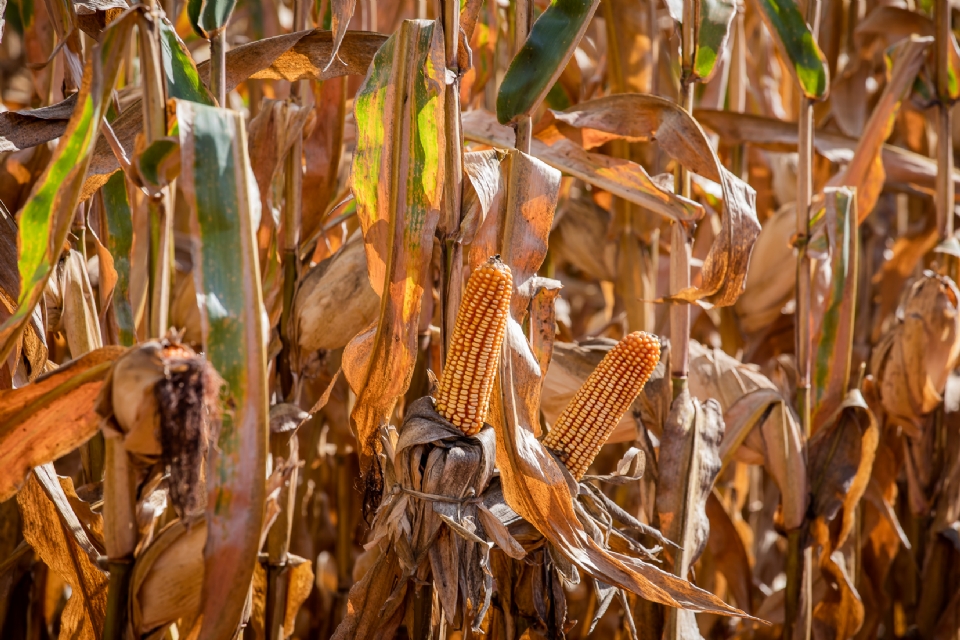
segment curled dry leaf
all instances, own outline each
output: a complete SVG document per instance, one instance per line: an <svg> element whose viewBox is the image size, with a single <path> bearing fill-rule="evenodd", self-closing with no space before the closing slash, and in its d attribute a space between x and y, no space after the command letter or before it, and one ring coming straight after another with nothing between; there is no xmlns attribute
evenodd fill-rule
<svg viewBox="0 0 960 640"><path fill-rule="evenodd" d="M819 564L822 577L828 587L826 595L813 608L813 623L819 638L850 638L859 630L864 618L863 604L839 550L845 543L856 522L856 508L866 489L871 475L879 438L879 429L871 411L858 390L849 393L835 413L810 441L808 471L812 493L810 530L813 538L821 548Z"/></svg>
<svg viewBox="0 0 960 640"><path fill-rule="evenodd" d="M747 276L748 287L737 301L735 307L742 331L747 335L763 333L779 317L784 306L793 296L796 284L796 252L792 249L791 242L796 230L796 207L794 202L782 207L772 216L765 221L755 243Z"/></svg>
<svg viewBox="0 0 960 640"><path fill-rule="evenodd" d="M743 364L718 349L707 349L698 343L692 341L689 386L691 394L702 401L713 398L720 402L726 431L719 451L724 467L735 458L746 463L763 465L775 480L781 492L784 525L789 531L799 528L806 512L808 487L805 458L805 439L791 405L785 400L776 386L753 365Z"/></svg>
<svg viewBox="0 0 960 640"><path fill-rule="evenodd" d="M584 102L562 113L552 112L558 131L565 134L564 125L575 128L584 148L591 148L611 139L620 138L632 141L656 140L660 148L686 168L721 185L724 204L721 231L703 262L700 286L671 294L676 299L690 301L702 300L716 306L729 306L735 302L744 289L752 248L760 229L756 213L756 193L752 188L723 167L698 122L674 102L645 94L621 94Z"/></svg>
<svg viewBox="0 0 960 640"><path fill-rule="evenodd" d="M102 347L102 342L96 300L87 271L86 261L81 253L71 249L65 253L57 265L54 274L47 282L44 292L44 300L47 311L47 329L53 333L62 332L65 337L71 354L76 357Z"/></svg>
<svg viewBox="0 0 960 640"><path fill-rule="evenodd" d="M99 427L99 418L95 410L97 397L114 361L126 351L121 347L104 347L64 365L54 371L19 389L0 391L0 502L12 496L23 482L31 467L48 463L77 448L95 434Z"/></svg>
<svg viewBox="0 0 960 640"><path fill-rule="evenodd" d="M877 379L883 410L913 437L918 437L923 429L925 416L935 409L942 399L942 395L950 371L955 367L960 353L960 293L952 279L926 270L922 277L912 285L898 314L898 323L881 338L870 361L870 373Z"/></svg>

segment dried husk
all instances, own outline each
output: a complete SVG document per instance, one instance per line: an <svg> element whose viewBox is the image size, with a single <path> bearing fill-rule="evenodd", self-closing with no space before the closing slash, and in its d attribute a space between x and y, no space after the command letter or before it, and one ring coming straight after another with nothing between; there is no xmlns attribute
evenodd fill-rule
<svg viewBox="0 0 960 640"><path fill-rule="evenodd" d="M789 203L764 222L754 247L747 276L748 284L735 306L741 329L746 335L761 333L776 320L784 306L793 296L796 283L796 254L790 242L796 230L796 203Z"/></svg>
<svg viewBox="0 0 960 640"><path fill-rule="evenodd" d="M910 437L919 437L924 427L924 418L939 405L949 373L954 367L960 354L960 291L949 277L927 271L911 286L899 311L897 324L884 335L874 351L870 364L870 372L878 382L882 406L892 420L905 429Z"/></svg>
<svg viewBox="0 0 960 640"><path fill-rule="evenodd" d="M347 615L336 631L335 638L389 638L395 633L403 617L406 602L414 596L414 582L433 579L447 622L457 628L470 622L477 631L490 604L492 582L489 566L489 550L493 545L485 536L504 539L506 528L495 530L493 535L485 533L486 524L491 522L481 496L493 476L495 448L493 431L488 426L471 438L437 414L432 397L424 397L409 405L399 431L388 429L382 435L384 451L381 461L385 490L366 549L379 548L381 553L364 577L351 588ZM520 544L507 542L508 550L515 553Z"/></svg>
<svg viewBox="0 0 960 640"><path fill-rule="evenodd" d="M294 302L291 324L285 330L304 356L318 350L330 350L342 348L358 333L377 318L380 302L366 275L366 261L363 238L358 232L333 256L324 260L312 268L302 277Z"/></svg>
<svg viewBox="0 0 960 640"><path fill-rule="evenodd" d="M180 514L194 514L203 509L205 498L201 477L202 467L211 441L215 436L220 413L218 394L222 383L217 373L205 358L171 338L160 341L150 341L130 350L116 361L101 391L96 411L105 419L103 426L106 436L119 439L125 452L139 467L148 467L157 461L171 470L169 487L171 502Z"/></svg>

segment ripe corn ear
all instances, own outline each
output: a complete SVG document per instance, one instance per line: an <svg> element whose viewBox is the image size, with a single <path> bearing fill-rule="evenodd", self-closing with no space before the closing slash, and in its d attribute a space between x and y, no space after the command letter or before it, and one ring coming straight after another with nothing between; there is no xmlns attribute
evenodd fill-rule
<svg viewBox="0 0 960 640"><path fill-rule="evenodd" d="M643 332L634 332L623 338L602 360L567 406L543 441L544 445L556 451L576 479L580 480L621 419L652 374L660 358L660 343L656 336Z"/></svg>
<svg viewBox="0 0 960 640"><path fill-rule="evenodd" d="M486 418L498 368L500 355L508 317L512 292L512 275L509 268L496 255L473 272L468 280L462 302L457 316L446 362L440 379L436 402L437 411L445 418L461 429L467 435L474 435L480 431Z"/></svg>

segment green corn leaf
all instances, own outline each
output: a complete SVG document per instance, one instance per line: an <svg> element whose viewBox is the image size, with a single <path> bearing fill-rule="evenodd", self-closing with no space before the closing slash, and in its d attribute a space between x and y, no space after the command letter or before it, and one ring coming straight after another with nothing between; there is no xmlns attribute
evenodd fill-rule
<svg viewBox="0 0 960 640"><path fill-rule="evenodd" d="M127 192L126 180L123 172L117 172L107 181L102 190L105 218L103 240L113 260L113 264L117 274L117 281L112 298L112 303L119 330L120 343L125 346L133 346L136 342L136 326L130 290L131 262L131 254L133 239L132 213Z"/></svg>
<svg viewBox="0 0 960 640"><path fill-rule="evenodd" d="M344 371L358 397L352 415L365 466L369 461L372 439L410 383L417 357L417 333L424 279L431 259L434 233L439 219L444 180L442 150L446 148L444 129L445 66L442 32L435 22L405 20L398 31L386 41L373 60L371 70L356 99L357 143L353 166L353 184L358 218L363 232L370 282L381 298L379 322L375 331L364 332L346 347ZM358 352L367 352L368 358L354 357Z"/></svg>
<svg viewBox="0 0 960 640"><path fill-rule="evenodd" d="M259 196L248 157L244 119L241 113L186 101L176 101L182 164L180 185L190 216L194 247L194 273L200 306L204 351L224 381L221 397L224 410L218 443L208 474L207 539L205 550L204 597L202 637L217 640L231 640L241 618L257 558L265 495L268 411L265 331L255 230L259 222Z"/></svg>
<svg viewBox="0 0 960 640"><path fill-rule="evenodd" d="M855 306L857 295L858 273L858 222L856 190L843 187L826 189L826 231L829 256L828 261L831 277L819 320L819 328L813 341L816 346L813 368L812 422L815 430L838 410L846 395L851 373Z"/></svg>
<svg viewBox="0 0 960 640"><path fill-rule="evenodd" d="M803 94L808 98L814 100L824 100L829 92L829 69L825 58L797 5L794 0L754 0L767 27L771 33L787 65L793 72Z"/></svg>
<svg viewBox="0 0 960 640"><path fill-rule="evenodd" d="M29 199L19 216L19 267L21 287L17 311L0 326L0 361L5 360L17 342L34 308L41 299L47 281L59 257L71 225L92 153L117 75L120 61L124 59L133 20L131 14L104 30L101 42L93 48L84 72L82 85L73 114L48 166L36 183Z"/></svg>
<svg viewBox="0 0 960 640"><path fill-rule="evenodd" d="M161 53L168 97L192 101L212 106L215 102L205 84L201 81L197 68L187 48L176 32L170 21L165 18L160 22L161 46Z"/></svg>
<svg viewBox="0 0 960 640"><path fill-rule="evenodd" d="M497 116L500 123L505 124L520 116L532 114L541 103L556 81L574 52L599 4L599 0L552 0L549 6L534 24L526 41L511 63L501 85L497 98Z"/></svg>
<svg viewBox="0 0 960 640"><path fill-rule="evenodd" d="M732 0L700 0L700 21L697 34L693 73L695 77L706 81L710 79L716 70L716 65L721 56L730 31L730 27L737 10L736 5Z"/></svg>
<svg viewBox="0 0 960 640"><path fill-rule="evenodd" d="M225 28L236 5L236 0L188 0L187 11L191 24L198 35L208 39Z"/></svg>

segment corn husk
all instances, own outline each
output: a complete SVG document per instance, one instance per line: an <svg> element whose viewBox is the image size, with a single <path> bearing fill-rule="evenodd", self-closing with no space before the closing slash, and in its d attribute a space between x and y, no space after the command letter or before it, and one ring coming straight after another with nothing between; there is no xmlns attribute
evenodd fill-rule
<svg viewBox="0 0 960 640"><path fill-rule="evenodd" d="M924 426L924 418L940 404L949 373L956 365L960 349L960 292L954 282L948 277L925 271L922 277L913 284L899 310L897 322L882 338L874 351L870 364L870 371L878 383L883 408L892 419L914 437L919 436Z"/></svg>

